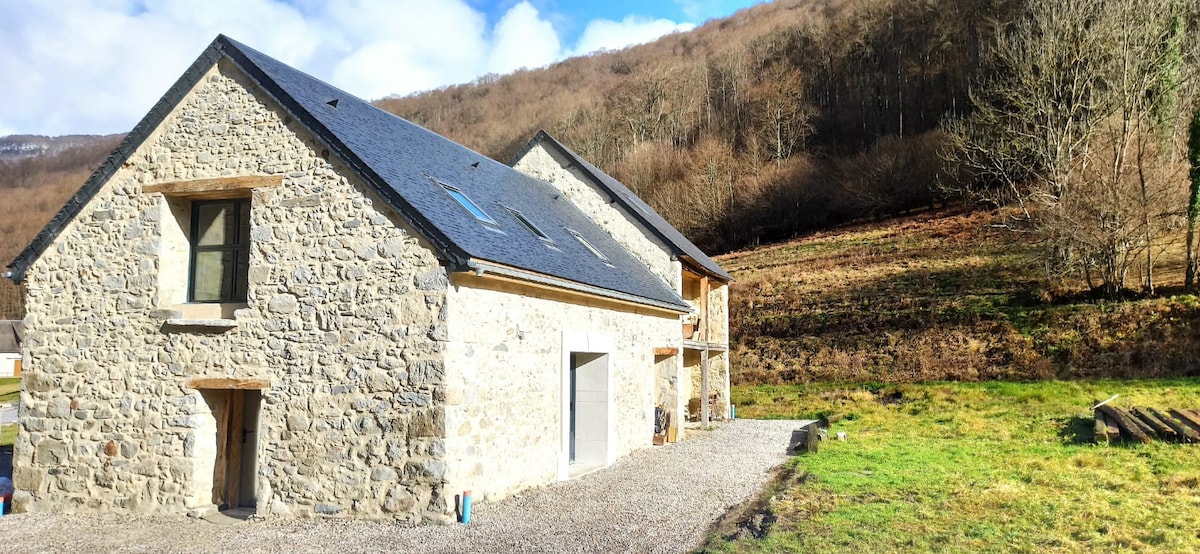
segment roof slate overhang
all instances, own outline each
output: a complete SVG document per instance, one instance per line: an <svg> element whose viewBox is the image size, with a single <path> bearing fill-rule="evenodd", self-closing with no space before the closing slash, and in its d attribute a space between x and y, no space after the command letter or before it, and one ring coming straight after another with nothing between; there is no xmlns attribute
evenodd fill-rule
<svg viewBox="0 0 1200 554"><path fill-rule="evenodd" d="M656 278L630 254L569 202L558 202L556 191L550 186L389 113L222 35L212 42L51 221L15 259L4 276L21 283L33 262L52 244L66 226L167 117L199 80L223 58L228 59L283 110L294 118L397 213L446 260L452 271L471 271L471 260L489 260L535 274L551 275L565 283L576 283L582 288L611 291L611 295L652 306L686 312L691 308L678 294ZM545 216L558 226L547 230L558 236L557 258L543 249L541 242L517 234L498 238L458 213L434 179L459 176L455 183L473 194ZM565 234L573 228L604 247L614 261L601 264ZM320 111L327 105L337 112ZM615 270L607 273L599 264ZM444 170L448 175L430 175Z"/></svg>
<svg viewBox="0 0 1200 554"><path fill-rule="evenodd" d="M696 272L716 279L722 282L730 282L735 279L683 235L624 184L598 168L571 150L542 129L527 145L516 154L510 164L515 166L527 153L540 144L552 148L571 162L613 201L637 221L645 232L652 234L680 260Z"/></svg>

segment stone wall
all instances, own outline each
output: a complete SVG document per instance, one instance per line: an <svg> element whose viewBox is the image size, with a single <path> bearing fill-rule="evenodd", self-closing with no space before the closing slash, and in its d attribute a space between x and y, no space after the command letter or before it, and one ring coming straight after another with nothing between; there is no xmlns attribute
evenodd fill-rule
<svg viewBox="0 0 1200 554"><path fill-rule="evenodd" d="M708 309L708 338L709 342L727 345L729 333L728 328L729 323L728 310L728 296L729 286L718 282L711 279L707 305Z"/></svg>
<svg viewBox="0 0 1200 554"><path fill-rule="evenodd" d="M446 412L448 480L454 491L470 489L478 496L495 499L525 488L567 477L564 407L566 388L564 368L570 351L607 353L611 384L609 462L633 450L652 445L655 373L654 347L680 345L678 316L668 313L639 313L628 307L594 302L456 273L448 298L447 326L451 340L446 348L447 388Z"/></svg>
<svg viewBox="0 0 1200 554"><path fill-rule="evenodd" d="M212 69L29 269L21 427L15 449L16 506L18 510L188 513L210 505L214 416L203 395L186 384L197 377L265 380L259 427L256 500L259 514L289 517L328 515L394 518L406 522L449 521L452 507L445 490L444 363L447 273L431 250L323 149L225 61ZM144 183L262 174L283 175L283 185L253 191L248 306L230 306L237 326L221 332L165 327L163 322L181 302L180 230L189 228L164 195L141 193Z"/></svg>

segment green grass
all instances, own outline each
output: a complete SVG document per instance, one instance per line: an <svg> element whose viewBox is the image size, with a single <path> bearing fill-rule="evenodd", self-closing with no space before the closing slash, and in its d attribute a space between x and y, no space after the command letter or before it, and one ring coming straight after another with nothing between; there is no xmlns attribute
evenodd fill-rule
<svg viewBox="0 0 1200 554"><path fill-rule="evenodd" d="M831 431L846 431L849 440L822 442L820 453L792 459L797 471L804 473L807 481L774 496L769 507L779 519L763 539L712 540L708 548L719 551L885 552L890 551L1011 552L1142 550L1172 552L1200 550L1200 444L1091 445L1090 403L1118 392L1121 406L1200 407L1200 379L1170 380L1012 383L928 384L843 388L835 385L738 387L732 396L740 417L796 418L836 413L846 415Z"/></svg>
<svg viewBox="0 0 1200 554"><path fill-rule="evenodd" d="M21 380L18 376L17 378L0 378L0 404L9 403L15 403L19 400L20 384Z"/></svg>
<svg viewBox="0 0 1200 554"><path fill-rule="evenodd" d="M20 385L21 379L19 378L0 378L0 404L11 403L16 403L19 399ZM11 446L15 440L17 433L17 426L14 424L0 427L0 446Z"/></svg>

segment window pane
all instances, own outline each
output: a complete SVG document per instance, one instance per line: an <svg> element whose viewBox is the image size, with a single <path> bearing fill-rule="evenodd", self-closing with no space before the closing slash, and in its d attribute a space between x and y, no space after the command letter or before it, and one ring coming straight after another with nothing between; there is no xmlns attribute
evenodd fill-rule
<svg viewBox="0 0 1200 554"><path fill-rule="evenodd" d="M248 256L249 252L246 250L238 250L234 252L236 259L233 278L234 280L234 289L232 295L228 300L243 302L247 300L248 280Z"/></svg>
<svg viewBox="0 0 1200 554"><path fill-rule="evenodd" d="M193 301L200 302L210 302L228 300L232 299L234 283L233 278L236 252L230 251L211 251L207 252L196 252L193 276Z"/></svg>
<svg viewBox="0 0 1200 554"><path fill-rule="evenodd" d="M206 204L197 206L197 231L196 244L202 246L233 244L237 240L236 233L238 225L237 216L234 210L234 204L220 203L222 204Z"/></svg>
<svg viewBox="0 0 1200 554"><path fill-rule="evenodd" d="M468 197L461 191L448 185L442 184L447 193L475 217L480 220L491 224L496 225L495 221Z"/></svg>

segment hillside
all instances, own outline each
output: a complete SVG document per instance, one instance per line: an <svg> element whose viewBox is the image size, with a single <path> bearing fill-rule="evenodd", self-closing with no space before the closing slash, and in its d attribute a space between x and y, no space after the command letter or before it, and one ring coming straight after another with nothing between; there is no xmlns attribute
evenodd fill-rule
<svg viewBox="0 0 1200 554"><path fill-rule="evenodd" d="M686 33L667 36L649 44L567 60L543 69L482 78L476 82L407 97L381 100L377 105L505 162L542 128L628 185L702 248L717 252L782 239L847 220L893 215L941 200L932 185L955 180L938 151L946 144L939 123L968 112L970 87L981 78L982 55L996 27L1020 2L1016 0L936 0L908 1L782 0L749 8Z"/></svg>
<svg viewBox="0 0 1200 554"><path fill-rule="evenodd" d="M22 136L0 137L0 185L0 261L0 265L7 265L47 223L72 194L76 192L110 152L115 149L123 135L101 136L38 137ZM12 319L24 317L23 292L9 280L0 278L0 319Z"/></svg>
<svg viewBox="0 0 1200 554"><path fill-rule="evenodd" d="M1126 301L1104 301L1074 292L1086 289L1081 282L1048 279L1036 249L993 227L996 213L942 210L885 222L834 229L789 242L734 253L716 258L737 280L731 288L731 355L737 384L823 381L910 382L951 379L960 380L1179 376L1200 374L1200 297L1184 295ZM1183 276L1183 252L1177 248L1164 253L1158 263L1161 292L1178 292Z"/></svg>
<svg viewBox="0 0 1200 554"><path fill-rule="evenodd" d="M376 104L505 163L539 129L547 130L605 170L623 180L692 240L711 253L776 240L849 219L885 216L936 202L930 184L947 178L937 150L944 141L935 125L963 105L986 31L975 22L1017 0L930 0L923 2L828 0L782 0L746 9L688 32L670 35L649 44L567 60L543 69L480 78L477 82L406 97L382 99ZM11 201L0 206L0 257L7 262L29 241L120 139L116 136L80 141L78 137L9 137L0 140L0 188ZM6 282L0 284L0 315L20 316L16 291ZM905 53L921 53L912 64Z"/></svg>

